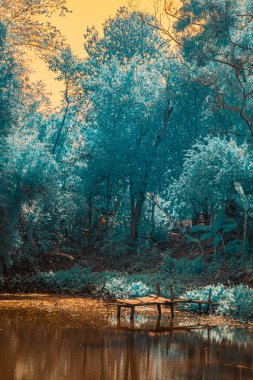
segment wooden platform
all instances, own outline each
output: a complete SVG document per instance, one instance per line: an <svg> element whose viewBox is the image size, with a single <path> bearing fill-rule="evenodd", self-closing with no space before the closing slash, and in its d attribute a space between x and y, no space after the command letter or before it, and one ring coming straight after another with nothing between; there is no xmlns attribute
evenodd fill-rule
<svg viewBox="0 0 253 380"><path fill-rule="evenodd" d="M158 316L160 318L162 313L161 312L161 306L170 306L170 317L173 319L175 315L175 306L180 303L197 304L198 306L198 311L200 315L202 312L202 305L206 305L205 313L208 314L211 306L212 310L214 306L219 304L211 301L211 289L209 295L209 296L207 301L203 300L191 299L177 299L173 297L171 298L166 298L156 294L149 294L148 296L135 298L136 299L117 299L117 318L121 318L121 308L130 308L130 319L134 319L135 311L135 307L144 306L155 305L157 306Z"/></svg>

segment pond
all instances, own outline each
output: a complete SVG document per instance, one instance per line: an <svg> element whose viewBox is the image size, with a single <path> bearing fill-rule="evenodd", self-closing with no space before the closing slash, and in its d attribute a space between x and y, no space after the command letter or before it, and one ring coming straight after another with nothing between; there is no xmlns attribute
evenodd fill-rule
<svg viewBox="0 0 253 380"><path fill-rule="evenodd" d="M1 318L0 323L0 380L7 380L118 380L191 380L253 380L253 333L247 329L226 327L218 328L168 331L162 334L158 334L154 332L143 331L139 326L146 326L145 317L138 315L135 324L131 324L123 316L122 325L117 324L114 314L101 304L94 304L89 301L89 311L83 314L82 323L71 322L66 316L67 323L62 323L62 319L52 317L53 323L47 318L48 313L44 312L38 315L34 315L30 306L29 312L15 310L15 300L11 311L0 307ZM169 323L165 316L160 324L165 325ZM149 317L149 323L155 322L154 318ZM43 310L43 300L40 306Z"/></svg>

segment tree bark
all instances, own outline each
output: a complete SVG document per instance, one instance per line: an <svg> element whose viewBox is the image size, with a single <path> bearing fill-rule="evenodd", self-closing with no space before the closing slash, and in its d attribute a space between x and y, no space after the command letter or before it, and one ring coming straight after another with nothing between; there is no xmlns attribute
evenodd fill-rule
<svg viewBox="0 0 253 380"><path fill-rule="evenodd" d="M63 129L64 127L68 112L70 104L70 101L68 95L68 84L66 84L66 88L64 96L65 97L66 105L62 121L58 132L57 135L55 142L53 147L52 154L55 154L56 148L59 142L60 137Z"/></svg>
<svg viewBox="0 0 253 380"><path fill-rule="evenodd" d="M131 209L131 239L134 241L136 241L138 237L139 233L138 228L142 213L142 208L144 203L145 197L143 192L142 191L139 195L138 200L137 198L136 202L133 193L130 197Z"/></svg>
<svg viewBox="0 0 253 380"><path fill-rule="evenodd" d="M92 200L90 196L88 199L88 208L87 215L88 223L88 227L91 231L92 227L92 223L93 213Z"/></svg>
<svg viewBox="0 0 253 380"><path fill-rule="evenodd" d="M155 213L156 199L154 195L152 195L151 203L152 201L151 208L151 234L152 238L154 236L155 228Z"/></svg>
<svg viewBox="0 0 253 380"><path fill-rule="evenodd" d="M131 220L131 239L135 241L138 237L138 228L139 222L141 218L142 212L142 208L145 200L145 196L147 191L148 181L150 173L150 166L147 166L144 173L141 190L138 195L135 201L135 194L133 186L133 182L134 181L130 180L130 198ZM152 149L150 163L154 160L157 153L157 150L163 139L165 138L169 119L174 108L170 104L170 100L167 92L167 101L162 127L157 135L154 143Z"/></svg>

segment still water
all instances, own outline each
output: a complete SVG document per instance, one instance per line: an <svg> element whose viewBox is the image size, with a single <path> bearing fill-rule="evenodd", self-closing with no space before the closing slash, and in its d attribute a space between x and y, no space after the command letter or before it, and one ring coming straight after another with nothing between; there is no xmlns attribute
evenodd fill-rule
<svg viewBox="0 0 253 380"><path fill-rule="evenodd" d="M32 318L14 314L10 315L1 314L0 323L0 380L7 380L122 380L240 380L253 380L253 333L243 329L232 329L228 328L207 330L177 331L160 334L133 330L127 332L108 320L100 325L86 324L79 326L46 323L41 319Z"/></svg>

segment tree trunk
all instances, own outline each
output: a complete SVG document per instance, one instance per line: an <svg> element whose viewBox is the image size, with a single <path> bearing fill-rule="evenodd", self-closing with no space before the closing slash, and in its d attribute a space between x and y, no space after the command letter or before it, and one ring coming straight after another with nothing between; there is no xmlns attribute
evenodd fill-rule
<svg viewBox="0 0 253 380"><path fill-rule="evenodd" d="M192 219L192 224L193 226L198 225L199 225L200 221L200 213L198 212L194 212Z"/></svg>
<svg viewBox="0 0 253 380"><path fill-rule="evenodd" d="M106 190L106 208L105 213L106 223L105 227L106 235L108 234L109 230L109 213L111 201L112 196L111 195L111 188L110 181L110 177L109 175L107 179Z"/></svg>
<svg viewBox="0 0 253 380"><path fill-rule="evenodd" d="M90 196L88 199L88 209L87 213L88 225L89 230L93 229L92 228L92 221L93 215L92 200Z"/></svg>
<svg viewBox="0 0 253 380"><path fill-rule="evenodd" d="M152 196L152 198L151 203L152 201L151 208L151 236L153 237L155 229L155 212L156 200L155 196Z"/></svg>
<svg viewBox="0 0 253 380"><path fill-rule="evenodd" d="M54 155L60 139L62 132L63 129L65 125L65 123L69 109L70 105L70 101L68 95L68 84L66 84L66 89L64 95L66 103L65 111L64 112L60 127L58 132L56 138L52 151L53 156Z"/></svg>
<svg viewBox="0 0 253 380"><path fill-rule="evenodd" d="M141 218L142 212L142 207L144 203L147 189L148 181L150 173L151 166L147 166L143 177L142 188L138 195L137 200L135 200L135 193L133 187L133 183L134 182L130 181L130 197L131 219L131 238L134 242L138 237L138 228L139 222ZM164 118L162 127L156 137L150 157L150 162L153 162L157 153L159 145L160 145L166 134L169 119L174 108L170 106L170 101L168 97L168 91L166 95L167 99L166 109L164 114Z"/></svg>
<svg viewBox="0 0 253 380"><path fill-rule="evenodd" d="M136 241L139 233L138 228L142 213L142 208L145 198L144 194L142 191L139 195L139 198L135 201L133 193L130 197L131 209L131 239L134 241Z"/></svg>

